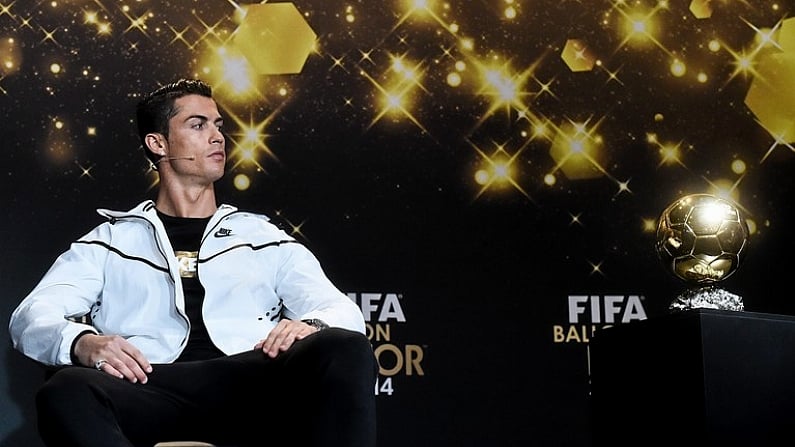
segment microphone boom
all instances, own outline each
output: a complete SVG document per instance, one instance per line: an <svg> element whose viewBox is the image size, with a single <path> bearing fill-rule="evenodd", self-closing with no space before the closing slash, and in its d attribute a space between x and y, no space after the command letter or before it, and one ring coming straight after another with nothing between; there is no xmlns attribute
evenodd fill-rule
<svg viewBox="0 0 795 447"><path fill-rule="evenodd" d="M155 164L158 164L164 160L168 161L175 160L181 160L179 159L188 160L195 160L195 156L181 156L179 157L163 157L158 160Z"/></svg>

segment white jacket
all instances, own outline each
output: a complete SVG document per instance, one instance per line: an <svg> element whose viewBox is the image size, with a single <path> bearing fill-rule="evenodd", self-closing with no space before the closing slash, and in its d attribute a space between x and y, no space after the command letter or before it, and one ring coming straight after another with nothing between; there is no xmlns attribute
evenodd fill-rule
<svg viewBox="0 0 795 447"><path fill-rule="evenodd" d="M144 353L152 364L173 362L185 347L190 329L184 306L184 298L177 260L152 201L146 201L127 212L97 210L108 219L71 245L55 262L39 283L12 313L8 327L14 347L32 359L51 365L71 364L70 349L75 337L86 329L101 333L122 335ZM271 223L262 215L239 211L234 206L222 205L210 220L202 238L197 269L199 278L206 292L203 307L204 319L209 335L217 347L229 355L252 349L284 317L294 319L318 318L330 325L364 333L365 325L361 310L327 278L315 256L304 246ZM90 313L93 327L67 319Z"/></svg>

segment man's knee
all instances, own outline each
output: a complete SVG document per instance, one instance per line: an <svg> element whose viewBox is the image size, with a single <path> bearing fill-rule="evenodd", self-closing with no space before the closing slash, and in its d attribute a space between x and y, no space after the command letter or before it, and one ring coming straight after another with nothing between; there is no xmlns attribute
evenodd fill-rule
<svg viewBox="0 0 795 447"><path fill-rule="evenodd" d="M86 368L74 367L66 367L57 371L50 377L43 384L36 393L36 401L37 407L50 408L64 406L68 402L73 401L74 397L81 395L84 391L84 385L91 381L87 376L92 372Z"/></svg>
<svg viewBox="0 0 795 447"><path fill-rule="evenodd" d="M374 365L375 361L375 357L371 343L364 334L357 332L339 328L329 328L317 334L321 337L327 337L331 350L337 358L347 359L354 364L359 364L363 366Z"/></svg>

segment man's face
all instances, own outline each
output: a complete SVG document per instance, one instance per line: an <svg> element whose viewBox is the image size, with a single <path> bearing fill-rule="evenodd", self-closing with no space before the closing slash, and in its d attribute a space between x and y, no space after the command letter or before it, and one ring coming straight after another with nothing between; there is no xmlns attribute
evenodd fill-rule
<svg viewBox="0 0 795 447"><path fill-rule="evenodd" d="M198 95L188 95L175 100L177 114L169 120L169 136L165 143L165 156L163 161L169 165L173 173L188 178L195 178L198 182L207 181L213 182L223 176L226 156L224 136L221 132L223 120L213 99Z"/></svg>

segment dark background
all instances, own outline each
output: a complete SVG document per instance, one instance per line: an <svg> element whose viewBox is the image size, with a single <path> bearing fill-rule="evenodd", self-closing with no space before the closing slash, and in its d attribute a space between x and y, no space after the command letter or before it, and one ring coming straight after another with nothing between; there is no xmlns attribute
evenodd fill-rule
<svg viewBox="0 0 795 447"><path fill-rule="evenodd" d="M403 320L368 315L370 327L390 328L391 339L372 342L422 350L421 370L379 377L392 386L392 393L379 393L379 446L590 445L587 343L593 329L605 325L604 316L591 323L588 313L570 321L568 296L587 295L599 302L608 296L639 297L641 318L664 314L671 299L686 287L662 268L654 251L654 225L662 210L682 195L702 192L732 197L751 224L748 253L740 269L720 285L743 297L747 311L795 315L788 269L792 252L793 148L768 133L744 101L752 83L764 80L759 70L738 70L737 57L744 53L757 62L772 51L792 55L795 49L772 45L759 49L759 36L781 26L792 12L784 2L712 2L712 15L696 19L687 1L649 2L496 0L446 3L428 0L426 10L407 0L379 2L294 1L318 39L300 74L252 74L243 95L233 94L232 68L211 61L220 47L230 47L238 22L233 1L121 2L113 0L66 0L58 2L0 2L0 139L5 162L0 174L2 203L6 211L0 240L1 322L7 327L8 315L69 243L99 222L95 208L127 209L153 195L155 178L140 152L132 118L138 95L180 77L199 77L213 84L228 125L229 174L217 184L221 201L271 214L300 227L299 237L316 253L334 281L356 300L363 294L397 295ZM33 418L33 393L42 380L41 369L13 349L4 331L5 348L0 351L0 447L39 446ZM599 148L593 177L568 176L550 150L570 133L566 123L582 123ZM590 70L572 71L560 56L568 39L582 39L598 61ZM501 159L511 160L511 181L475 182L476 172ZM504 103L487 73L493 67L518 86L512 100ZM644 44L624 33L624 21L638 12L650 27ZM245 126L257 127L261 145L250 160L240 158ZM382 100L385 91L400 92L407 101L401 111L385 113ZM393 62L397 57L414 70L414 78L401 77ZM662 145L679 147L678 159L665 162ZM792 102L793 90L784 88L769 100ZM679 77L670 68L673 60L684 61L687 71ZM247 190L234 186L237 174L251 181ZM447 82L451 72L461 76L460 86ZM548 127L547 137L534 133L541 123ZM579 335L559 339L556 330ZM731 169L740 160L745 170Z"/></svg>

